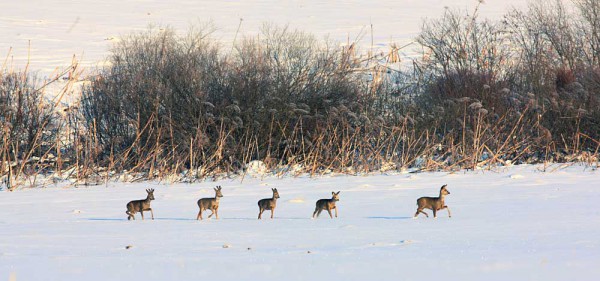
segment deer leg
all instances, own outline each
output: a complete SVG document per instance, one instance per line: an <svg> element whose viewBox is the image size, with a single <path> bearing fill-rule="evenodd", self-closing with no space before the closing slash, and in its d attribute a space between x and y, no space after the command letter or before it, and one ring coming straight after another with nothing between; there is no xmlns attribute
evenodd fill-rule
<svg viewBox="0 0 600 281"><path fill-rule="evenodd" d="M417 209L416 214L415 212L414 218L415 218L420 214L418 213L422 213L428 217L428 214L421 209Z"/></svg>
<svg viewBox="0 0 600 281"><path fill-rule="evenodd" d="M335 208L334 206L335 212L335 216L337 219L338 215L338 210L337 205Z"/></svg>
<svg viewBox="0 0 600 281"><path fill-rule="evenodd" d="M329 214L331 219L333 219L332 212L331 214L331 209L329 208L327 208L327 210Z"/></svg>
<svg viewBox="0 0 600 281"><path fill-rule="evenodd" d="M197 220L202 220L202 211L201 208L197 216Z"/></svg>
<svg viewBox="0 0 600 281"><path fill-rule="evenodd" d="M315 211L313 213L312 218L315 218L316 213L317 215L318 209L319 208L315 208Z"/></svg>
<svg viewBox="0 0 600 281"><path fill-rule="evenodd" d="M209 209L211 210L211 214L207 217L210 218L215 214L215 213L214 209Z"/></svg>
<svg viewBox="0 0 600 281"><path fill-rule="evenodd" d="M443 206L442 209L446 209L448 213L448 216L451 217L451 212L449 207L447 206Z"/></svg>
<svg viewBox="0 0 600 281"><path fill-rule="evenodd" d="M437 218L437 211L435 207L432 209L434 218Z"/></svg>
<svg viewBox="0 0 600 281"><path fill-rule="evenodd" d="M321 212L322 212L323 209L319 209L317 213L317 219L319 217Z"/></svg>
<svg viewBox="0 0 600 281"><path fill-rule="evenodd" d="M260 208L259 211L258 219L261 219L261 216L264 210L263 208Z"/></svg>
<svg viewBox="0 0 600 281"><path fill-rule="evenodd" d="M274 208L272 208L271 211L271 219L273 219L274 212Z"/></svg>
<svg viewBox="0 0 600 281"><path fill-rule="evenodd" d="M153 211L151 208L149 209L151 213L151 217L153 221L154 220Z"/></svg>
<svg viewBox="0 0 600 281"><path fill-rule="evenodd" d="M217 220L219 219L218 216L218 208L219 207L215 208L215 216Z"/></svg>
<svg viewBox="0 0 600 281"><path fill-rule="evenodd" d="M143 210L140 211L142 219L143 221L144 219L144 217Z"/></svg>

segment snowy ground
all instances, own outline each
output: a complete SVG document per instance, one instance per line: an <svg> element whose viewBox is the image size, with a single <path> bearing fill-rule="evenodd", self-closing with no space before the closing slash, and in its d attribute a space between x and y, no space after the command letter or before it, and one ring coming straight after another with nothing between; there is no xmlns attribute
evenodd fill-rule
<svg viewBox="0 0 600 281"><path fill-rule="evenodd" d="M74 55L88 69L102 63L112 43L120 36L138 30L144 30L150 25L170 26L183 33L192 24L212 22L217 29L213 35L229 48L235 36L242 18L240 36L257 34L260 26L266 22L283 25L309 32L321 38L326 36L340 42L362 38L363 49L371 46L371 23L373 26L373 42L376 47L387 46L391 43L396 43L400 46L410 42L420 29L422 19L440 16L446 7L473 11L478 0L389 0L381 1L345 0L341 1L301 0L288 1L268 0L227 1L151 0L124 1L120 0L82 0L76 1L54 0L20 0L16 1L2 1L0 12L0 65L9 54L9 64L21 70L29 60L29 70L40 71L41 76L50 75L55 69L69 66ZM479 10L482 16L498 19L511 7L526 7L527 0L486 0Z"/></svg>
<svg viewBox="0 0 600 281"><path fill-rule="evenodd" d="M600 210L595 207L600 198L600 172L576 166L545 173L539 171L540 167L518 166L498 172L438 173L310 178L224 180L197 184L117 183L97 187L25 189L14 192L0 192L0 280L194 280L210 278L216 280L428 280L443 278L447 280L596 280L600 273ZM373 40L376 47L407 44L418 32L423 18L440 16L446 6L472 11L477 1L473 0L299 1L252 0L240 1L139 0L135 1L102 0L63 1L22 0L4 1L0 6L0 57L15 68L22 69L29 60L29 69L44 76L69 64L74 54L88 70L102 63L110 46L119 36L152 25L169 25L182 32L191 24L212 20L217 29L213 35L229 47L243 18L240 34L255 35L263 22L285 25L342 42L363 36L362 49L370 47L370 25L373 24ZM447 184L451 193L446 200L454 215L450 220L443 211L438 219L413 218L416 197L436 195L441 184ZM126 221L125 205L128 201L145 197L145 188L156 188L154 205L156 220ZM212 186L222 184L225 197L221 201L220 220L196 221L196 199L213 195ZM315 201L340 189L339 218L331 221L325 213L317 220L310 220ZM270 196L270 187L277 187L281 194L274 220L257 221L256 200ZM479 10L483 16L498 19L510 6L525 7L526 0L486 0Z"/></svg>
<svg viewBox="0 0 600 281"><path fill-rule="evenodd" d="M454 280L596 280L600 273L600 210L596 206L600 200L600 172L574 166L543 173L538 166L516 166L497 172L490 171L359 176L333 176L314 179L300 178L227 180L194 184L114 183L97 187L28 189L0 193L0 280L202 280L208 278L215 280L429 280L437 279ZM437 219L421 217L413 219L416 197L436 195L441 184L447 184L450 192L446 202L453 212L451 219L444 210ZM153 205L156 220L126 221L125 206L128 201L145 197L144 188L156 188ZM197 198L213 196L212 187L218 184L224 187L219 220L195 221ZM339 218L332 220L324 213L316 220L310 219L316 199L331 197L331 191L340 191ZM277 187L281 195L274 219L257 220L257 200L271 196L270 187Z"/></svg>

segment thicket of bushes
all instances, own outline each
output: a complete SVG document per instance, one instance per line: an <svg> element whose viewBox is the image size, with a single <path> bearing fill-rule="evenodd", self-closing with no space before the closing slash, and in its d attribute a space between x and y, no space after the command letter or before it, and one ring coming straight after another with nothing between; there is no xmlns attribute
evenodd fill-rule
<svg viewBox="0 0 600 281"><path fill-rule="evenodd" d="M501 22L481 21L477 15L448 10L441 18L426 21L416 41L422 50L422 57L394 72L384 61L394 61L397 54L375 57L364 55L352 45L344 47L317 39L306 33L266 25L259 37L243 39L232 48L225 48L203 31L193 30L183 37L168 29L131 34L113 47L109 62L83 90L80 105L60 114L56 113L51 103L44 102L27 75L6 73L0 77L0 91L3 123L1 156L4 162L40 171L39 163L61 154L43 169L59 170L70 167L79 180L108 179L125 171L143 178L175 176L175 180L190 179L244 172L246 164L254 160L264 161L267 169L278 173L301 172L316 174L332 171L352 173L417 167L428 170L469 168L507 163L537 163L545 161L597 161L600 135L600 5L596 0L574 0L576 11L568 11L561 2L531 4L528 11L510 11ZM7 165L3 163L2 173L16 176Z"/></svg>
<svg viewBox="0 0 600 281"><path fill-rule="evenodd" d="M0 170L2 174L3 185L8 188L12 187L11 179L34 174L44 169L36 163L44 161L48 156L53 157L49 153L56 142L59 130L53 122L56 116L53 105L44 101L43 93L39 90L40 84L38 80L31 76L24 73L11 72L0 75Z"/></svg>
<svg viewBox="0 0 600 281"><path fill-rule="evenodd" d="M247 162L256 159L267 160L271 168L279 164L286 165L295 158L308 156L327 134L342 138L342 129L358 127L360 119L355 115L367 110L371 101L363 89L367 86L357 70L361 64L346 50L328 46L306 34L267 26L258 39L247 39L237 45L231 54L223 54L213 40L201 33L180 37L170 30L136 34L115 47L111 58L112 66L106 70L88 87L84 89L81 108L87 124L88 132L98 143L98 164L102 166L114 166L118 169L142 168L150 177L164 173L169 174L191 168L202 177L209 174L240 171ZM335 150L335 144L326 149Z"/></svg>

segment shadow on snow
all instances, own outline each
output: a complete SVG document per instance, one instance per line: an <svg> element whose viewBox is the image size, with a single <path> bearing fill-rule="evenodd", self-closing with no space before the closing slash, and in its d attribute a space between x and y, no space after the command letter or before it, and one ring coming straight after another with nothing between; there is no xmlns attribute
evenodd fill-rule
<svg viewBox="0 0 600 281"><path fill-rule="evenodd" d="M403 216L399 217L387 216L371 216L369 217L365 217L368 219L376 219L393 220L399 220L412 219L412 217Z"/></svg>

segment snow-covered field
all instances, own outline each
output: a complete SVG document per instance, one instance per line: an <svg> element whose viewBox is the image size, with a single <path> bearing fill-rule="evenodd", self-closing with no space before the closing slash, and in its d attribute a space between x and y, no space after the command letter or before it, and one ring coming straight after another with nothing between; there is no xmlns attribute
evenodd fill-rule
<svg viewBox="0 0 600 281"><path fill-rule="evenodd" d="M540 172L541 166L518 166L492 171L355 176L328 176L320 178L251 178L190 184L138 183L110 183L106 186L70 188L51 187L0 193L0 280L207 280L369 280L596 280L600 273L600 183L600 172L580 166L561 167L557 164L548 169L554 172ZM416 199L421 196L436 196L442 184L447 184L450 192L445 202L452 209L452 219L443 210L437 219L421 217L413 219ZM125 206L129 200L145 198L145 188L155 188L154 220L144 220L126 221ZM196 221L197 199L214 195L212 188L217 185L223 186L219 220ZM310 219L316 199L331 197L331 191L340 191L339 218L331 220L324 211L319 219ZM257 220L257 200L271 196L271 187L277 187L281 195L274 219Z"/></svg>
<svg viewBox="0 0 600 281"><path fill-rule="evenodd" d="M473 11L477 0L390 0L380 1L346 0L341 1L301 0L288 1L268 0L224 1L152 0L124 1L120 0L80 0L76 1L54 0L21 0L16 1L3 1L0 5L0 56L3 60L9 54L13 67L22 69L29 60L29 70L40 71L41 76L48 75L56 69L69 66L74 55L88 70L102 63L112 43L122 35L145 29L150 25L170 26L183 33L190 25L211 22L217 28L213 35L229 49L240 25L238 37L245 35L256 35L262 23L272 23L282 26L287 25L314 34L320 38L328 37L341 43L362 38L363 49L371 46L371 23L373 27L373 42L375 47L382 47L394 43L401 46L411 41L420 29L423 18L437 17L443 13L445 7ZM496 19L501 17L509 7L526 7L527 0L487 0L480 6L480 15Z"/></svg>
<svg viewBox="0 0 600 281"><path fill-rule="evenodd" d="M541 172L541 166L519 166L493 171L352 176L329 176L318 178L246 178L191 184L142 183L119 183L90 187L52 187L0 192L0 280L277 280L569 280L597 280L600 275L600 199L600 172L580 166L561 167L556 165L549 168L553 172ZM135 1L95 0L63 1L20 0L3 2L0 6L0 66L7 57L7 66L22 70L29 61L29 70L48 76L57 68L68 66L74 56L89 70L103 62L111 45L119 36L154 25L169 26L184 32L189 25L211 21L217 29L213 35L229 48L239 28L239 36L256 34L263 22L285 25L341 42L362 37L362 49L370 47L371 27L374 47L385 47L394 42L399 46L410 42L420 29L422 18L439 16L446 7L473 11L477 0L300 1L251 0L241 1L139 0ZM418 196L437 196L441 184L447 184L450 192L446 202L452 211L452 219L442 210L437 219L421 217L412 220ZM154 220L126 221L125 206L129 200L145 198L145 188L155 188ZM218 220L195 221L198 198L214 196L212 188L217 185L224 186ZM340 191L339 218L331 220L325 212L316 220L310 219L316 199L331 197L331 191ZM482 16L498 20L510 6L525 8L526 0L486 0L479 9ZM281 195L274 219L257 220L257 200L271 196L271 187L277 187Z"/></svg>

